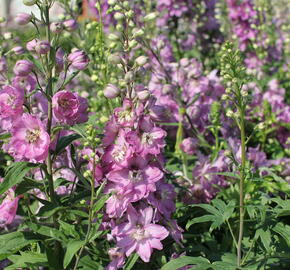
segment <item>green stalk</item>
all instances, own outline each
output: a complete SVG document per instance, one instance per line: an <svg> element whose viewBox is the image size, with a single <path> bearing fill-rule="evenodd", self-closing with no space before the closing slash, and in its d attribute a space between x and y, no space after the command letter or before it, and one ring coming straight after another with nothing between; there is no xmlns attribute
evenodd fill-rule
<svg viewBox="0 0 290 270"><path fill-rule="evenodd" d="M240 215L239 224L239 232L237 250L237 266L239 267L241 266L242 252L241 247L242 249L242 244L244 228L244 213L245 215L244 206L244 185L245 175L246 155L245 131L244 114L244 110L243 108L239 109L241 117L240 122L241 142L241 159L240 180L240 186L239 207L239 217Z"/></svg>
<svg viewBox="0 0 290 270"><path fill-rule="evenodd" d="M76 261L73 269L76 270L77 270L78 264L84 249L89 240L90 233L91 231L94 213L93 214L93 209L95 198L95 177L96 159L94 155L93 168L93 173L91 179L91 195L90 199L89 212L88 227L87 232L85 238L85 242L82 246L79 252L76 256ZM93 153L95 153L95 148L94 151Z"/></svg>
<svg viewBox="0 0 290 270"><path fill-rule="evenodd" d="M50 65L51 56L50 52L48 55L47 68L47 72L46 77L47 81L46 94L48 98L48 111L47 128L47 132L50 136L51 135L52 115L52 99L51 101L52 93L52 69ZM50 152L48 153L47 162L48 181L49 185L49 192L50 198L52 202L55 202L55 195L53 178L52 167L52 160ZM50 44L51 40L50 28L49 7L47 3L44 9L44 14L46 26L46 38L49 42Z"/></svg>

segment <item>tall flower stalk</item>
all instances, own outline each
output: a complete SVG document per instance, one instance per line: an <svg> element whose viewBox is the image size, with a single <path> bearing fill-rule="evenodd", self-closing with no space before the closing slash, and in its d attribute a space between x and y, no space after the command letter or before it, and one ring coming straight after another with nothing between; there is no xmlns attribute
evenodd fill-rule
<svg viewBox="0 0 290 270"><path fill-rule="evenodd" d="M240 177L239 182L239 229L237 245L237 266L240 267L242 259L242 244L244 232L244 217L245 213L244 200L244 184L246 176L246 146L245 123L245 112L248 94L243 88L246 78L245 69L242 64L242 61L239 50L234 50L232 43L226 42L222 50L221 61L221 75L223 76L226 86L227 84L226 93L223 97L224 100L228 100L235 106L235 111L231 110L231 109L227 111L227 116L233 118L236 122L238 126L240 131L241 149L241 154L239 168Z"/></svg>

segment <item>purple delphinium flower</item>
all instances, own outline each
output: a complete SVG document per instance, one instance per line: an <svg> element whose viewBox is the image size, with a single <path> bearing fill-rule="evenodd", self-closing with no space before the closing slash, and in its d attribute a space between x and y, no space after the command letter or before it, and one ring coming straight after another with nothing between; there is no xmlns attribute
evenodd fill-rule
<svg viewBox="0 0 290 270"><path fill-rule="evenodd" d="M153 209L149 207L142 210L137 211L131 207L127 215L128 219L128 222L123 223L114 228L114 234L117 238L117 246L123 249L127 257L133 252L136 251L140 257L144 262L149 262L153 249L161 250L163 247L161 241L167 237L169 233L164 227L156 224L152 223L153 213Z"/></svg>
<svg viewBox="0 0 290 270"><path fill-rule="evenodd" d="M82 123L87 121L88 120L87 109L88 105L86 99L79 96L78 94L63 90L58 92L54 95L52 99L53 113L56 120L67 124L72 125L76 123Z"/></svg>
<svg viewBox="0 0 290 270"><path fill-rule="evenodd" d="M23 161L27 160L31 162L41 162L45 160L47 156L50 142L50 137L46 131L44 126L40 119L27 113L25 113L15 121L11 130L12 137L8 145L4 145L5 149L18 161Z"/></svg>

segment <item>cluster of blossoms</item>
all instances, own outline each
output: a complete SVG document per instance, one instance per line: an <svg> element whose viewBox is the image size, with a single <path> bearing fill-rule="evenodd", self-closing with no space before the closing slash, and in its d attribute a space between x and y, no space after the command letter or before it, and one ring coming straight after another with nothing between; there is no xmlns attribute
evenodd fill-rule
<svg viewBox="0 0 290 270"><path fill-rule="evenodd" d="M66 90L61 80L65 81L66 75L76 71L86 69L89 63L89 58L83 51L75 49L69 54L65 55L64 51L60 48L56 51L53 70L54 74L59 75L59 82L57 88L50 91L56 90L54 95L46 92L47 83L45 81L47 74L46 66L41 71L35 63L40 60L49 56L51 51L55 45L46 40L34 39L26 43L26 51L31 54L30 60L25 59L17 60L13 68L11 68L6 56L2 56L0 62L0 132L10 133L11 137L8 142L2 145L2 149L13 157L15 161L26 161L36 163L44 163L49 155L49 151L54 151L58 139L67 134L69 132L61 131L52 136L50 128L59 125L73 125L77 123L82 123L88 121L87 100L81 97L76 93L72 92L66 84ZM14 191L15 186L6 192L4 200L0 204L1 213L0 222L1 227L11 224L15 218L16 213L20 196L15 197ZM64 154L57 156L53 165L55 179L62 177L69 181L76 181L76 176L71 170L63 168L63 166L72 167L70 156L67 150ZM31 15L21 13L14 18L17 24L24 25L35 18ZM18 46L11 50L16 56L16 60L20 56L24 56L25 48ZM34 171L34 179L41 180L45 178L45 174L40 168ZM63 29L58 24L52 22L51 26L51 30L56 36L60 33L58 29ZM73 20L63 22L67 30L71 29L77 23ZM67 193L68 189L65 186L61 186L56 189L56 193L61 194ZM47 199L45 194L37 191L33 191L43 199ZM48 120L49 108L49 101L51 104L51 113L50 120ZM47 98L48 93L52 98Z"/></svg>
<svg viewBox="0 0 290 270"><path fill-rule="evenodd" d="M238 39L240 48L243 52L247 47L251 40L255 39L258 33L256 29L252 27L257 24L257 12L254 10L253 1L249 0L245 1L227 0L227 3L229 11L229 17L233 24L233 32Z"/></svg>
<svg viewBox="0 0 290 270"><path fill-rule="evenodd" d="M155 223L161 223L167 227L172 226L176 231L180 230L171 217L175 209L174 199L176 195L173 186L165 182L164 163L162 152L164 148L166 132L161 128L156 126L155 119L155 99L151 98L144 102L127 99L123 100L123 106L115 109L112 117L106 126L103 142L105 148L101 161L103 173L108 181L104 192L111 195L106 203L106 220L103 224L104 229L111 229L110 238L116 242L116 248L110 249L109 254L113 257L108 269L121 268L125 261L124 256L129 256L132 252L136 251L144 262L149 262L150 257L153 249L162 249L161 241L169 235L169 231L164 227ZM99 181L99 175L97 171L95 179Z"/></svg>

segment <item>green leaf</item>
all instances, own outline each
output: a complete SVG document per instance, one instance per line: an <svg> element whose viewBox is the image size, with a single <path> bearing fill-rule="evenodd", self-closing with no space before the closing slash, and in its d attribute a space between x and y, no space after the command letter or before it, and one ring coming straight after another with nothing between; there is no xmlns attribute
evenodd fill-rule
<svg viewBox="0 0 290 270"><path fill-rule="evenodd" d="M70 134L72 135L65 136L60 138L57 143L54 153L56 155L57 155L69 145L74 141L82 137L80 134Z"/></svg>
<svg viewBox="0 0 290 270"><path fill-rule="evenodd" d="M126 270L131 270L137 261L139 257L140 256L136 253L132 255L131 255L128 260L124 268Z"/></svg>
<svg viewBox="0 0 290 270"><path fill-rule="evenodd" d="M46 217L50 217L54 214L62 210L64 210L68 208L63 206L58 206L57 204L49 202L50 203L46 203L46 205L42 206L39 211L37 215L38 216Z"/></svg>
<svg viewBox="0 0 290 270"><path fill-rule="evenodd" d="M182 267L189 265L194 265L208 267L208 268L211 267L211 263L205 258L201 257L195 257L183 256L176 259L170 261L161 268L161 270L175 270Z"/></svg>
<svg viewBox="0 0 290 270"><path fill-rule="evenodd" d="M73 240L67 244L66 253L65 253L63 265L65 269L68 265L69 265L74 256L78 251L85 243L85 241Z"/></svg>
<svg viewBox="0 0 290 270"><path fill-rule="evenodd" d="M286 225L280 222L281 223L278 223L271 229L275 232L281 236L286 242L289 247L290 247L290 226L288 225Z"/></svg>
<svg viewBox="0 0 290 270"><path fill-rule="evenodd" d="M12 270L16 269L29 267L29 269L34 269L35 267L42 266L47 266L47 258L45 254L42 254L34 252L21 252L20 251L21 255L14 255L9 257L9 260L13 261L15 263L5 268L5 270Z"/></svg>
<svg viewBox="0 0 290 270"><path fill-rule="evenodd" d="M22 232L18 231L20 232L14 232L6 234L0 235L0 260L7 258L10 255L17 252L24 247L30 244L38 241L38 240L35 235L28 232Z"/></svg>
<svg viewBox="0 0 290 270"><path fill-rule="evenodd" d="M1 134L0 135L0 141L2 141L11 137L11 134L9 133L3 133Z"/></svg>
<svg viewBox="0 0 290 270"><path fill-rule="evenodd" d="M16 196L23 194L24 194L30 190L33 189L37 189L41 190L44 186L42 185L44 184L39 181L36 181L33 179L26 177L24 177L22 182L17 185L15 192Z"/></svg>
<svg viewBox="0 0 290 270"><path fill-rule="evenodd" d="M80 259L79 266L82 268L80 269L87 270L102 270L105 268L103 267L98 263L94 260L92 260L89 256L85 256Z"/></svg>
<svg viewBox="0 0 290 270"><path fill-rule="evenodd" d="M30 222L26 222L26 223L30 230L31 230L39 234L61 241L65 238L62 232L54 228L42 225L37 224Z"/></svg>
<svg viewBox="0 0 290 270"><path fill-rule="evenodd" d="M98 212L104 205L110 196L111 195L107 194L106 195L102 197L95 203L93 208L93 212Z"/></svg>
<svg viewBox="0 0 290 270"><path fill-rule="evenodd" d="M186 230L188 230L193 224L206 222L213 221L215 220L215 216L213 215L206 215L199 217L195 218L190 221L187 222L186 226Z"/></svg>
<svg viewBox="0 0 290 270"><path fill-rule="evenodd" d="M213 262L212 264L214 269L217 270L235 270L239 269L236 267L238 266L234 264L229 262L217 261L219 262Z"/></svg>
<svg viewBox="0 0 290 270"><path fill-rule="evenodd" d="M25 162L15 162L9 167L8 167L6 175L3 182L0 185L0 195L7 191L10 188L14 186L22 181L24 177L29 171L38 167L42 164L37 164Z"/></svg>
<svg viewBox="0 0 290 270"><path fill-rule="evenodd" d="M80 237L78 233L75 229L75 226L71 224L69 224L63 221L59 220L60 226L60 227L65 234L69 236L73 236L75 238L79 239Z"/></svg>
<svg viewBox="0 0 290 270"><path fill-rule="evenodd" d="M266 250L266 251L270 251L271 238L271 234L269 230L265 230L264 228L259 228L256 232L257 237L260 237L261 241L263 244Z"/></svg>

